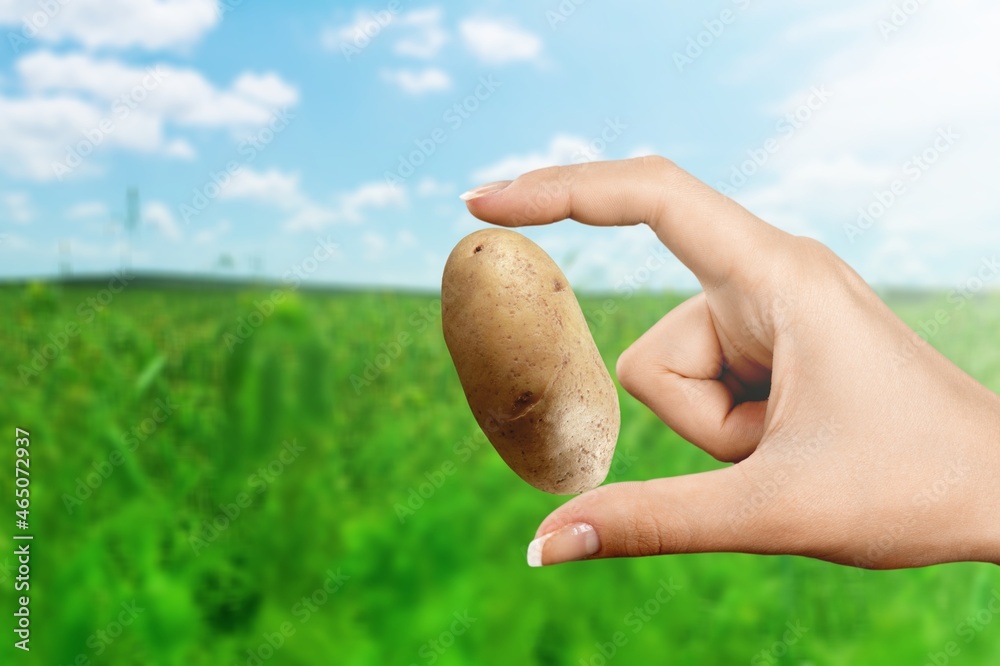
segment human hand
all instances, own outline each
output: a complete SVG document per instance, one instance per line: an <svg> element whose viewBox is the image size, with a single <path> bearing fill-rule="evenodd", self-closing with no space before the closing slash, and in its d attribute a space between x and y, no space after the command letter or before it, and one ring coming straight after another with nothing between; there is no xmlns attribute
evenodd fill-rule
<svg viewBox="0 0 1000 666"><path fill-rule="evenodd" d="M661 157L544 168L510 181L483 186L463 195L472 214L485 221L511 227L545 224L569 218L594 226L648 224L660 239L696 276L705 290L672 310L621 355L616 369L621 384L680 435L731 467L700 474L603 486L571 500L544 520L528 550L529 563L538 566L583 559L717 551L801 555L864 568L905 568L952 561L1000 561L1000 399L945 358L900 321L853 270L820 242L779 231Z"/></svg>

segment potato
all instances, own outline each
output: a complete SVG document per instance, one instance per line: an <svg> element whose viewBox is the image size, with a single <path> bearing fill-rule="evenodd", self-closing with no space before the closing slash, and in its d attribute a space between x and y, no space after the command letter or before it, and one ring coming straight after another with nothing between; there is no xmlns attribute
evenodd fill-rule
<svg viewBox="0 0 1000 666"><path fill-rule="evenodd" d="M607 476L619 432L620 418L617 390L598 351L580 307L562 271L542 249L523 235L504 229L486 229L467 236L453 250L445 266L442 287L443 334L474 417L502 458L522 479L537 488L555 494L576 494L600 485Z"/></svg>

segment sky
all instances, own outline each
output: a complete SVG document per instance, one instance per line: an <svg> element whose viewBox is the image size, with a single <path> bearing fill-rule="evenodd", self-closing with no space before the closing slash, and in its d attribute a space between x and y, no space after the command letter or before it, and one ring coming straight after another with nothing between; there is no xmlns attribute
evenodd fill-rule
<svg viewBox="0 0 1000 666"><path fill-rule="evenodd" d="M484 226L469 215L457 195L475 185L551 165L662 154L782 229L823 240L874 285L963 288L1000 279L984 269L1000 251L1000 202L995 181L1000 143L1000 6L988 0L871 0L834 3L740 0L701 3L574 0L463 3L380 0L369 4L243 0L0 0L0 278L114 272L127 251L136 270L298 277L319 284L435 289L450 249L465 235ZM596 229L568 222L525 232L556 258L576 288L611 291L630 281L650 289L692 289L698 285L679 261L664 257L647 228ZM125 225L127 188L138 188L141 214L132 234Z"/></svg>

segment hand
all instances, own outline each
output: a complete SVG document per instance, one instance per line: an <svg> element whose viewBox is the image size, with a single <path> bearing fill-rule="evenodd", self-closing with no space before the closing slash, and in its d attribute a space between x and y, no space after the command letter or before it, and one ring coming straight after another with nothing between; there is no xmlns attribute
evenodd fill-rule
<svg viewBox="0 0 1000 666"><path fill-rule="evenodd" d="M597 227L648 223L660 240L696 275L704 291L672 310L621 355L616 369L621 385L680 435L718 459L736 464L709 473L603 486L569 501L543 521L529 549L529 563L537 566L582 559L716 551L800 555L867 568L901 568L964 560L1000 562L1000 399L943 357L899 320L855 272L820 242L779 231L661 157L542 169L462 195L474 216L505 227L546 224L569 218Z"/></svg>

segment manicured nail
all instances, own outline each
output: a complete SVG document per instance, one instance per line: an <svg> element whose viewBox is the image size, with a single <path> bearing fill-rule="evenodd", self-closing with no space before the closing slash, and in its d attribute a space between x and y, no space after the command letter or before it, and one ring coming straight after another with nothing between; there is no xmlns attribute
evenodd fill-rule
<svg viewBox="0 0 1000 666"><path fill-rule="evenodd" d="M555 531L535 539L529 545L527 555L527 561L530 567L537 567L580 560L595 554L600 550L600 540L595 530L591 525L584 523L577 523L565 526Z"/></svg>
<svg viewBox="0 0 1000 666"><path fill-rule="evenodd" d="M497 181L482 185L472 189L460 195L460 199L467 201L484 196L488 194L496 192L505 188L513 181L509 180Z"/></svg>

